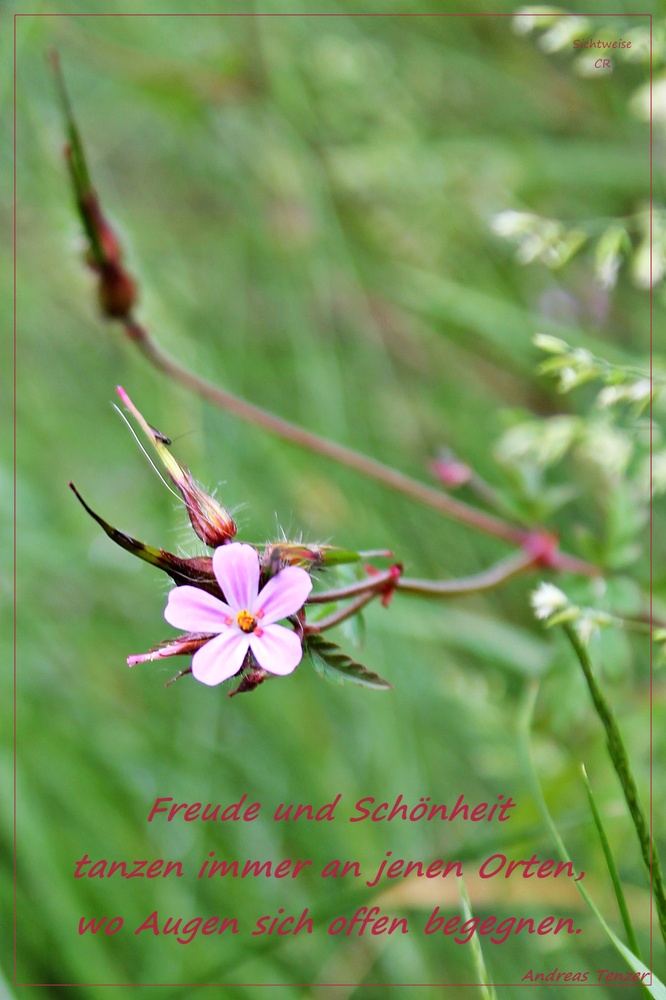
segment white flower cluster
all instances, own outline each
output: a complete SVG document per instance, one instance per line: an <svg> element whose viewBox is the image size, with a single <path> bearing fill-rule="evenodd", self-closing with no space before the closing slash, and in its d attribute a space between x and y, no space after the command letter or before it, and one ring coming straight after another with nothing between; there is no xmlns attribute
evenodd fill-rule
<svg viewBox="0 0 666 1000"><path fill-rule="evenodd" d="M547 354L548 358L541 363L538 370L540 374L548 374L557 377L559 390L565 393L580 385L595 381L605 383L597 397L597 405L602 409L607 409L619 403L626 403L632 405L637 416L641 415L649 405L651 399L655 400L663 388L666 377L659 372L654 372L651 381L648 369L643 370L631 367L612 364L604 359L596 357L585 348L575 348L559 338L546 334L538 333L533 338L534 345Z"/></svg>
<svg viewBox="0 0 666 1000"><path fill-rule="evenodd" d="M632 282L637 288L648 289L661 283L666 274L666 210L656 206L651 214L648 206L642 206L631 216L622 220L615 219L607 226L593 245L593 263L596 280L607 291L616 285L621 265L625 261ZM538 262L553 270L559 269L568 263L586 243L592 244L592 237L582 225L567 226L562 222L533 213L509 209L496 214L491 220L491 229L498 236L516 244L516 259L523 265ZM652 216L652 233L649 225Z"/></svg>
<svg viewBox="0 0 666 1000"><path fill-rule="evenodd" d="M537 261L552 269L560 268L569 261L588 239L586 233L580 228L567 228L560 222L532 213L508 210L496 215L492 221L492 228L496 235L511 240L517 245L516 255L520 264L527 264Z"/></svg>
<svg viewBox="0 0 666 1000"><path fill-rule="evenodd" d="M617 620L606 612L592 608L582 608L572 603L564 592L550 582L542 582L530 596L530 602L536 618L544 622L547 627L565 624L572 624L581 640L586 646L599 630L617 624Z"/></svg>

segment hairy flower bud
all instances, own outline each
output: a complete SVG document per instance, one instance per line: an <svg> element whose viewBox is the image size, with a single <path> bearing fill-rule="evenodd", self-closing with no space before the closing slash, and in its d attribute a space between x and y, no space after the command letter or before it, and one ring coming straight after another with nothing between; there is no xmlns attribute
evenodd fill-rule
<svg viewBox="0 0 666 1000"><path fill-rule="evenodd" d="M166 438L152 427L147 422L131 401L122 387L118 387L117 391L123 402L139 423L153 445L168 475L183 497L190 521L195 532L206 545L215 548L229 541L235 536L237 529L234 521L226 509L194 480L188 469L180 464L169 452Z"/></svg>
<svg viewBox="0 0 666 1000"><path fill-rule="evenodd" d="M234 521L223 506L196 483L187 469L178 464L178 477L170 473L171 478L183 497L191 524L198 537L207 545L214 548L229 541L235 536L237 529Z"/></svg>

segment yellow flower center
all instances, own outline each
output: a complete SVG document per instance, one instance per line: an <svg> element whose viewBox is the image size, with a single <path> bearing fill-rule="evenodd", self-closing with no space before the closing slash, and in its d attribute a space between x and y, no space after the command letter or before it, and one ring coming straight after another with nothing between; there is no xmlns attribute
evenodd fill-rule
<svg viewBox="0 0 666 1000"><path fill-rule="evenodd" d="M241 630L246 633L249 633L255 630L257 623L256 619L248 610L242 610L237 613L237 622Z"/></svg>

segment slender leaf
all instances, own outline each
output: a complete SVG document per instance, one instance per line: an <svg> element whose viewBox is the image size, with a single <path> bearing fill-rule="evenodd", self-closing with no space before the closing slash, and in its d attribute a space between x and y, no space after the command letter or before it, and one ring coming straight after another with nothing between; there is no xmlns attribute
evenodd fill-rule
<svg viewBox="0 0 666 1000"><path fill-rule="evenodd" d="M640 958L640 951L626 903L619 876L599 811L598 811L586 770L583 765L582 771L588 799L606 861L630 947L635 954Z"/></svg>
<svg viewBox="0 0 666 1000"><path fill-rule="evenodd" d="M350 657L336 644L319 635L310 635L304 644L306 650L309 654L316 670L320 675L332 680L342 683L346 680L357 684L379 690L388 690L393 688L391 684Z"/></svg>
<svg viewBox="0 0 666 1000"><path fill-rule="evenodd" d="M470 943L474 963L480 986L482 997L486 1000L497 1000L497 995L493 985L488 983L489 977L486 966L479 936L476 932L472 937ZM460 888L463 912L465 917L465 921L472 919L473 915L469 898L464 882L461 879Z"/></svg>

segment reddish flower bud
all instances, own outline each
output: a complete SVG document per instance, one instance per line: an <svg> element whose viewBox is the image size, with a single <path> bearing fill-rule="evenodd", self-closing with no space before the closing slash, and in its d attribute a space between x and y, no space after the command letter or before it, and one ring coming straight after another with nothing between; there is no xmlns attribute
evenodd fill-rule
<svg viewBox="0 0 666 1000"><path fill-rule="evenodd" d="M114 319L123 319L129 316L136 304L138 296L136 284L126 271L118 265L108 264L99 269L100 278L98 288L98 298L102 313L106 317Z"/></svg>
<svg viewBox="0 0 666 1000"><path fill-rule="evenodd" d="M260 668L252 669L245 673L237 687L233 691L229 692L228 697L232 697L240 693L246 693L254 690L265 680L268 675L267 671Z"/></svg>
<svg viewBox="0 0 666 1000"><path fill-rule="evenodd" d="M99 269L100 265L111 265L119 267L122 259L122 247L112 228L103 215L97 196L93 190L89 191L79 199L79 209L86 223L86 228L94 233L98 244L103 256L103 263L92 258L88 257L88 262L93 269Z"/></svg>
<svg viewBox="0 0 666 1000"><path fill-rule="evenodd" d="M191 524L198 537L207 545L214 548L229 541L235 536L237 529L235 523L225 508L199 486L185 467L178 465L178 476L168 473L183 497Z"/></svg>

